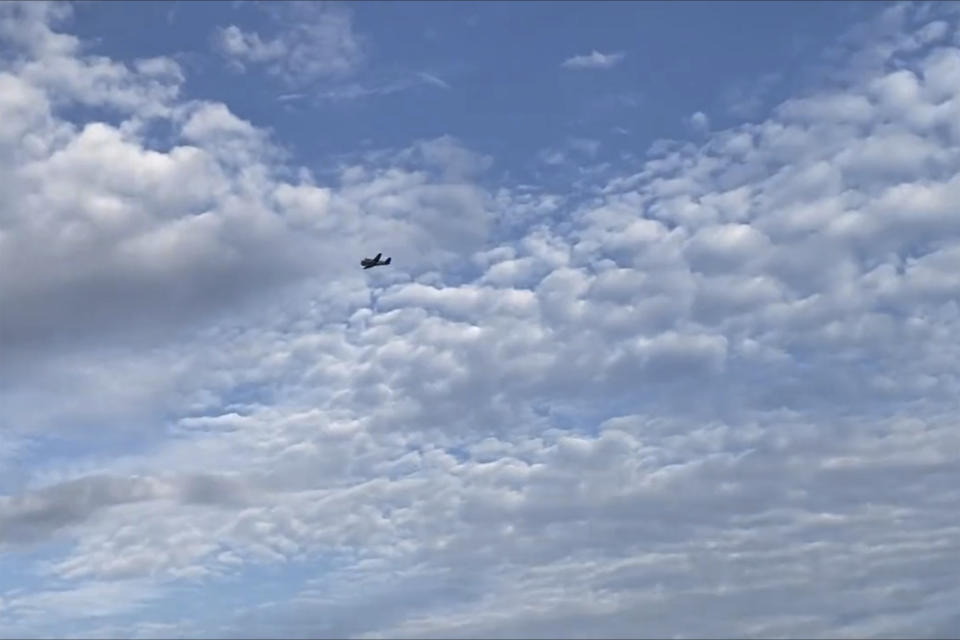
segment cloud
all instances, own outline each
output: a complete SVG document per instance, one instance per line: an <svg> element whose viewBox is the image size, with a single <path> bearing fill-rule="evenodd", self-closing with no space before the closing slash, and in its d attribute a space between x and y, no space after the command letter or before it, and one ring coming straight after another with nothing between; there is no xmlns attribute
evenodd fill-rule
<svg viewBox="0 0 960 640"><path fill-rule="evenodd" d="M605 54L594 50L589 54L573 56L565 60L561 65L565 69L575 70L598 69L608 69L613 67L620 63L625 57L625 53L619 52L609 53Z"/></svg>
<svg viewBox="0 0 960 640"><path fill-rule="evenodd" d="M0 319L5 349L0 402L5 408L0 465L21 459L26 478L0 500L0 530L8 555L30 568L22 584L1 586L0 623L13 634L185 635L215 637L312 636L464 637L688 635L788 636L947 635L955 627L958 478L956 306L959 227L952 212L957 190L955 48L912 48L919 37L892 39L900 67L858 66L852 81L790 98L760 121L706 133L702 144L661 144L638 164L585 175L583 191L487 181L492 162L449 136L355 157L326 184L293 163L264 130L224 105L145 91L162 64L123 68L123 86L156 102L119 101L129 114L123 123L73 123L54 106L80 85L45 84L35 54L0 76L0 178L7 196L0 210ZM174 144L154 149L129 122L147 112L174 125ZM355 258L372 246L388 247L397 269L359 273ZM206 611L184 621L184 595L204 601ZM91 598L101 601L96 622L76 619ZM98 77L101 68L74 52L75 69ZM131 324L144 332L133 343L122 334Z"/></svg>
<svg viewBox="0 0 960 640"><path fill-rule="evenodd" d="M80 54L80 40L73 36L53 31L51 27L68 20L73 13L70 5L38 3L5 3L0 11L0 38L16 52L27 55L18 64L15 76L4 72L5 82L45 91L46 105L36 106L33 112L36 116L44 109L61 107L70 103L107 108L122 114L137 113L140 118L147 119L168 115L170 104L178 97L184 77L178 63L167 57L134 60L132 64L117 62L104 57Z"/></svg>
<svg viewBox="0 0 960 640"><path fill-rule="evenodd" d="M269 23L279 32L275 37L265 38L255 31L247 31L235 25L217 28L213 36L213 45L216 51L243 72L248 65L262 65L272 75L291 87L311 86L319 79L345 77L355 72L365 60L363 41L354 33L350 10L340 5L308 2L291 2L268 8Z"/></svg>
<svg viewBox="0 0 960 640"><path fill-rule="evenodd" d="M55 610L65 617L74 620L102 618L130 613L140 609L157 597L159 590L145 581L127 581L123 582L90 582L63 589L53 589L10 597L3 601L4 614L18 623L31 626L42 622L48 611Z"/></svg>
<svg viewBox="0 0 960 640"><path fill-rule="evenodd" d="M698 133L706 133L709 129L710 124L709 119L703 112L697 111L688 118L688 123L691 128Z"/></svg>
<svg viewBox="0 0 960 640"><path fill-rule="evenodd" d="M0 520L3 524L0 544L26 543L49 537L66 526L82 523L100 511L114 506L166 499L174 499L186 504L213 504L232 505L245 492L234 486L230 479L201 474L194 474L170 480L157 478L86 476L17 496L0 499Z"/></svg>
<svg viewBox="0 0 960 640"><path fill-rule="evenodd" d="M578 160L587 159L588 161L595 160L602 146L601 141L591 138L568 138L560 148L549 148L542 150L538 153L538 159L545 164L553 166L564 165L574 158Z"/></svg>
<svg viewBox="0 0 960 640"><path fill-rule="evenodd" d="M771 72L754 79L736 81L722 94L721 99L727 112L735 117L743 119L755 118L761 115L765 108L769 108L772 94L783 84L784 78L779 72Z"/></svg>
<svg viewBox="0 0 960 640"><path fill-rule="evenodd" d="M261 67L291 90L277 98L284 102L309 95L318 101L347 101L372 96L384 96L423 86L451 89L450 84L436 75L425 71L413 71L370 74L368 78L356 79L369 59L369 49L363 37L355 31L351 10L343 4L315 2L285 2L265 6L268 28L276 33L271 38L235 25L220 26L214 32L211 39L213 48L236 72L245 73L249 67Z"/></svg>
<svg viewBox="0 0 960 640"><path fill-rule="evenodd" d="M347 82L319 90L314 94L319 101L332 101L336 102L353 100L371 96L383 96L390 95L418 87L429 86L448 90L452 87L441 79L431 74L423 72L412 73L394 74L389 77L381 78L371 82Z"/></svg>
<svg viewBox="0 0 960 640"><path fill-rule="evenodd" d="M425 72L419 72L417 75L423 80L427 83L445 89L450 89L452 88L450 84L435 75Z"/></svg>
<svg viewBox="0 0 960 640"><path fill-rule="evenodd" d="M58 422L66 413L81 421L145 419L175 384L175 365L165 373L140 364L122 363L105 353L93 364L81 355L105 343L120 351L168 340L202 320L237 311L315 273L320 264L341 271L371 246L388 246L388 237L405 248L394 253L408 265L443 262L485 239L488 205L483 191L463 181L474 161L450 139L434 149L443 166L424 156L429 168L375 168L367 179L331 189L300 180L285 151L272 143L264 130L237 116L223 103L179 100L180 69L169 59L156 58L129 65L46 47L11 64L0 76L0 153L6 197L0 208L0 296L4 301L0 315L5 357L0 372L5 407L24 407L22 429ZM108 100L122 121L75 124L63 115L72 105ZM41 11L27 4L20 14L5 5L4 33L20 33L19 22L40 33L50 31ZM156 146L146 135L150 122L161 120L173 131L168 147ZM85 409L72 406L72 392L82 396L107 388L113 392ZM31 411L39 395L59 383L73 390ZM122 387L109 382L111 365L120 367L130 376ZM368 224L358 226L355 216L369 214ZM71 69L68 78L49 69Z"/></svg>

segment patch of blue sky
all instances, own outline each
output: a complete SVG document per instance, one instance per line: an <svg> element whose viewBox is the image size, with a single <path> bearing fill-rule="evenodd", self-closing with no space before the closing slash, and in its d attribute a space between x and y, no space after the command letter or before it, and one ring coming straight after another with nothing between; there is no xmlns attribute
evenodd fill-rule
<svg viewBox="0 0 960 640"><path fill-rule="evenodd" d="M191 627L207 630L203 637L218 637L217 629L223 627L223 611L253 611L274 602L286 602L294 599L306 589L324 584L345 562L338 561L336 556L313 556L309 561L290 560L280 563L274 562L248 563L225 574L159 582L158 589L143 600L142 605L106 616L84 615L82 629L96 623L97 619L108 620L112 628L136 628L146 623L153 625L175 625L189 619ZM25 572L13 574L15 589L7 592L7 597L30 592L40 585L55 591L68 591L81 585L81 581L63 580L52 586L48 581L42 584ZM61 636L75 632L79 620L61 620L54 626L38 626L40 633ZM48 560L50 556L36 556L35 562Z"/></svg>
<svg viewBox="0 0 960 640"><path fill-rule="evenodd" d="M496 156L498 169L522 177L530 159L559 140L586 139L599 141L598 157L616 157L625 152L640 153L656 139L691 137L686 119L696 111L706 112L716 128L726 127L795 90L797 72L853 22L877 10L875 2L829 3L786 2L780 3L647 2L639 3L474 3L466 10L458 3L410 2L350 3L354 29L372 48L353 78L319 78L312 86L294 90L252 66L242 76L210 53L213 29L230 24L269 35L268 7L255 3L139 3L77 5L75 32L97 42L92 52L126 60L172 54L187 68L186 96L225 101L239 116L272 129L281 143L292 145L301 163L321 166L333 154L355 154L358 148L401 148L413 140L452 135L479 152ZM337 86L383 87L419 77L404 90L372 92L355 99L317 99L317 94ZM621 62L607 69L562 69L564 60L596 51L623 55Z"/></svg>
<svg viewBox="0 0 960 640"><path fill-rule="evenodd" d="M53 559L63 557L69 552L74 544L55 537L38 543L26 540L0 547L0 598L9 598L23 592L30 592L42 587L48 583L48 577L43 571ZM15 547L16 553L10 553Z"/></svg>

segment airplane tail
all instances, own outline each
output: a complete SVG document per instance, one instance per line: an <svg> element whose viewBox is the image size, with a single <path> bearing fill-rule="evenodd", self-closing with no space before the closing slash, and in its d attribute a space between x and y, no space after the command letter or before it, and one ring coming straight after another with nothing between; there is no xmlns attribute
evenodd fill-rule
<svg viewBox="0 0 960 640"><path fill-rule="evenodd" d="M391 262L392 257L388 257L384 262L383 264L385 265L389 265Z"/></svg>

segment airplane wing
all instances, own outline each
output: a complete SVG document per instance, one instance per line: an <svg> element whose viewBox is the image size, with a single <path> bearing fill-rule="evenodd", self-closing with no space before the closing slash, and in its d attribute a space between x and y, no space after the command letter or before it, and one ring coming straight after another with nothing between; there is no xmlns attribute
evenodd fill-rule
<svg viewBox="0 0 960 640"><path fill-rule="evenodd" d="M381 253L379 253L373 258L373 262L379 262L380 259L382 255L382 251Z"/></svg>

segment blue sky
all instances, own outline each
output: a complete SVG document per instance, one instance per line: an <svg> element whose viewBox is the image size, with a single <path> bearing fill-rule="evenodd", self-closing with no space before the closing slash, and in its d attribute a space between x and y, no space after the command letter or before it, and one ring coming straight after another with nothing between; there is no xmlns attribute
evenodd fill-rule
<svg viewBox="0 0 960 640"><path fill-rule="evenodd" d="M950 3L225 3L7 3L0 4L0 468L0 635L7 637L873 637L955 637L957 529L960 290L960 42L956 9ZM359 258L383 251L391 266L362 271Z"/></svg>
<svg viewBox="0 0 960 640"><path fill-rule="evenodd" d="M147 2L134 5L85 7L77 13L75 33L98 43L95 52L122 58L180 54L188 72L183 88L190 97L227 101L236 114L275 131L279 141L293 146L304 163L322 165L329 154L355 153L359 146L404 146L412 140L452 135L479 153L496 153L500 170L521 170L539 150L567 137L600 140L604 155L643 151L654 139L688 137L681 114L708 111L721 127L737 123L737 116L727 113L743 92L756 95L762 106L784 93L787 76L793 80L821 50L854 21L876 11L876 3L622 3L566 3L559 7L541 3L415 3L367 2L350 5L351 21L371 52L355 76L341 84L376 91L416 80L417 73L427 73L451 87L428 83L364 100L313 100L302 89L255 74L233 75L208 54L212 31L226 22L248 29L255 24L268 37L283 29L268 19L277 9L266 3L195 3ZM622 62L601 73L563 73L558 62L594 51L625 54ZM776 73L776 87L763 80ZM278 103L282 96L302 96Z"/></svg>

